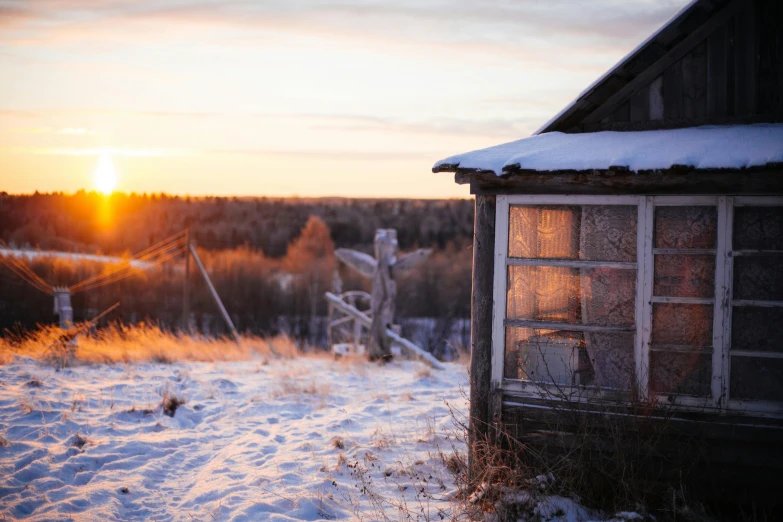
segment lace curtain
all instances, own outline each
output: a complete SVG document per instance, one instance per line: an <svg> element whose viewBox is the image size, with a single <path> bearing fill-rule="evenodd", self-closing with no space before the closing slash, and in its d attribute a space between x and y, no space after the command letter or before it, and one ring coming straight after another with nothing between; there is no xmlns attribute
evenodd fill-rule
<svg viewBox="0 0 783 522"><path fill-rule="evenodd" d="M636 261L637 208L628 206L583 206L582 211L582 224L580 236L580 254L583 259L614 261ZM636 294L636 270L600 269L581 269L582 290L581 294L582 320L583 324L596 324L614 326L633 326ZM632 333L625 334L585 332L585 347L593 367L596 383L600 387L625 390L631 389L634 376L634 337Z"/></svg>
<svg viewBox="0 0 783 522"><path fill-rule="evenodd" d="M634 323L636 270L608 268L582 268L535 266L508 266L507 318L578 324L633 327ZM511 207L509 227L509 257L635 262L636 258L637 209L633 206L591 206ZM578 374L578 384L592 384L615 389L630 389L634 373L633 333L590 333L508 328L506 335L506 377L565 383L564 371ZM541 366L546 366L547 375L542 375Z"/></svg>

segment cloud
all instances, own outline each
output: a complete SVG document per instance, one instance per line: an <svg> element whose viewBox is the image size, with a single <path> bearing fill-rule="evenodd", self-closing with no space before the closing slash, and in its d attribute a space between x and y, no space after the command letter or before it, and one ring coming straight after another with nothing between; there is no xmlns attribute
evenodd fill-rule
<svg viewBox="0 0 783 522"><path fill-rule="evenodd" d="M322 0L231 1L195 0L130 1L126 0L41 0L35 3L17 2L0 4L8 14L3 23L7 28L23 29L41 39L63 30L75 37L97 33L110 38L117 26L126 23L164 23L168 30L158 34L158 38L175 33L177 28L190 24L281 32L302 32L352 38L376 39L381 38L413 42L466 44L514 48L542 45L564 39L588 42L594 46L602 42L609 46L637 41L661 24L685 4L685 0L597 0L587 3L580 0L488 0L469 2L461 0L400 0L396 2L351 0L336 1Z"/></svg>
<svg viewBox="0 0 783 522"><path fill-rule="evenodd" d="M277 149L250 148L246 149L216 149L205 151L206 153L236 155L267 156L276 156L290 158L347 161L373 161L380 162L417 160L422 161L427 161L438 155L438 153L399 151L369 151L335 150Z"/></svg>
<svg viewBox="0 0 783 522"><path fill-rule="evenodd" d="M0 149L10 153L23 154L67 156L100 156L107 153L114 156L133 158L159 157L190 156L195 154L194 151L182 149L150 148L130 148L126 147L122 148L111 147L89 148L66 148L44 147L2 147Z"/></svg>
<svg viewBox="0 0 783 522"><path fill-rule="evenodd" d="M521 118L513 119L507 118L485 119L435 118L421 121L406 121L368 115L324 114L295 114L287 117L313 122L315 128L340 130L345 131L365 131L396 132L404 134L417 134L457 136L511 137L528 134L533 131L538 123L539 118Z"/></svg>

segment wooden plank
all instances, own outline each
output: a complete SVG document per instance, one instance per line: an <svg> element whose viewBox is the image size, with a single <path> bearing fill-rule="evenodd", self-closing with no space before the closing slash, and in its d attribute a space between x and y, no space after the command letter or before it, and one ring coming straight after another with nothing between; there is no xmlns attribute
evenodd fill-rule
<svg viewBox="0 0 783 522"><path fill-rule="evenodd" d="M709 38L707 44L707 53L708 57L707 68L707 115L712 118L721 118L727 116L727 54L728 38L726 26L722 26L715 31Z"/></svg>
<svg viewBox="0 0 783 522"><path fill-rule="evenodd" d="M779 359L783 359L783 353L779 352L766 352L760 351L738 350L732 350L730 353L731 356L739 356L761 358Z"/></svg>
<svg viewBox="0 0 783 522"><path fill-rule="evenodd" d="M783 169L773 169L746 169L741 171L725 170L694 170L680 175L672 172L640 173L609 171L567 171L545 172L516 170L500 178L494 174L459 171L455 177L458 183L471 183L471 193L482 194L572 195L643 194L678 195L687 194L735 194L740 195L783 194Z"/></svg>
<svg viewBox="0 0 783 522"><path fill-rule="evenodd" d="M771 123L783 121L783 117L777 117L773 115L759 114L752 115L716 117L706 116L702 118L684 118L641 121L619 122L601 122L582 125L580 128L582 132L616 131L622 132L673 129L706 125L746 125L758 123Z"/></svg>
<svg viewBox="0 0 783 522"><path fill-rule="evenodd" d="M657 296L652 296L649 302L656 303L666 303L704 305L715 304L715 298L705 298L683 297Z"/></svg>
<svg viewBox="0 0 783 522"><path fill-rule="evenodd" d="M509 237L509 196L499 195L496 200L494 258L494 269L492 287L492 353L491 390L499 389L502 383L504 372L505 333L504 321L506 313L506 301L507 269L506 265Z"/></svg>
<svg viewBox="0 0 783 522"><path fill-rule="evenodd" d="M650 346L650 352L663 352L686 353L705 353L703 354L713 353L713 346L701 346L681 345L659 344L654 344Z"/></svg>
<svg viewBox="0 0 783 522"><path fill-rule="evenodd" d="M701 119L705 117L707 112L707 42L703 41L684 57L682 63L683 97L683 110L685 118Z"/></svg>
<svg viewBox="0 0 783 522"><path fill-rule="evenodd" d="M757 113L770 115L777 121L783 120L783 40L780 36L780 29L783 25L783 3L778 0L761 0L756 2L757 6L756 25L758 40L757 101Z"/></svg>
<svg viewBox="0 0 783 522"><path fill-rule="evenodd" d="M505 319L504 324L508 327L528 328L537 329L565 331L597 332L614 333L631 333L635 331L635 326L624 327L574 323L570 323L542 321L515 319Z"/></svg>
<svg viewBox="0 0 783 522"><path fill-rule="evenodd" d="M651 299L654 280L653 274L654 266L654 256L652 251L654 242L654 200L653 196L647 196L640 206L639 215L639 232L643 237L637 239L637 244L642 246L637 255L643 268L637 275L637 315L636 319L637 329L637 341L635 349L635 364L637 387L637 393L642 401L648 400L649 393L650 359L650 348L652 328L652 306Z"/></svg>
<svg viewBox="0 0 783 522"><path fill-rule="evenodd" d="M726 50L726 85L727 89L726 94L726 115L732 117L736 116L735 105L735 93L736 87L735 78L736 74L735 70L736 66L735 58L736 50L735 39L736 21L732 18L725 24L726 30L727 43Z"/></svg>
<svg viewBox="0 0 783 522"><path fill-rule="evenodd" d="M607 121L612 123L619 122L626 122L630 121L630 102L626 101L619 106L612 114L607 117Z"/></svg>
<svg viewBox="0 0 783 522"><path fill-rule="evenodd" d="M670 66L663 75L664 120L684 118L683 75L683 61L678 61Z"/></svg>
<svg viewBox="0 0 783 522"><path fill-rule="evenodd" d="M629 101L629 121L637 121L642 122L650 120L650 87L646 86L637 92L631 95Z"/></svg>
<svg viewBox="0 0 783 522"><path fill-rule="evenodd" d="M193 244L187 244L188 248L195 262L197 267L201 273L213 299L228 327L231 334L235 341L239 342L239 336L233 323L212 283L199 257Z"/></svg>
<svg viewBox="0 0 783 522"><path fill-rule="evenodd" d="M727 238L731 233L732 226L731 217L731 206L732 202L730 197L720 197L718 202L716 255L715 260L715 271L714 294L716 298L713 316L713 346L712 359L711 396L715 407L720 408L725 406L724 384L727 379L728 375L724 374L724 359L729 351L730 338L725 337L727 316L726 309L730 307L730 294L727 294L727 264L730 260L730 244Z"/></svg>
<svg viewBox="0 0 783 522"><path fill-rule="evenodd" d="M715 249L687 248L678 249L676 248L653 248L653 254L674 255L713 255L718 251ZM680 206L690 206L698 203L688 202L683 202ZM663 206L662 204L657 206Z"/></svg>
<svg viewBox="0 0 783 522"><path fill-rule="evenodd" d="M733 306L741 306L764 307L783 307L783 301L772 301L750 300L733 300L732 303Z"/></svg>
<svg viewBox="0 0 783 522"><path fill-rule="evenodd" d="M755 196L740 196L734 198L734 207L749 206L783 206L783 197Z"/></svg>
<svg viewBox="0 0 783 522"><path fill-rule="evenodd" d="M677 62L698 44L709 36L746 5L744 0L734 0L694 30L684 39L661 58L621 88L614 92L607 100L584 119L584 123L599 122L606 116L614 111L616 107L631 95L650 83Z"/></svg>
<svg viewBox="0 0 783 522"><path fill-rule="evenodd" d="M735 51L734 55L735 65L735 89L734 93L735 101L735 114L739 116L753 115L756 111L756 68L757 52L756 48L755 13L752 2L748 2L747 7L735 16Z"/></svg>
<svg viewBox="0 0 783 522"><path fill-rule="evenodd" d="M490 402L493 341L492 329L493 299L492 295L495 271L495 242L496 196L478 195L475 199L471 309L471 350L470 373L469 440L469 469L473 470L473 455L476 442L486 439L489 433L490 413Z"/></svg>
<svg viewBox="0 0 783 522"><path fill-rule="evenodd" d="M573 259L555 259L533 258L508 258L507 264L513 266L544 266L557 267L580 268L600 268L623 269L636 269L636 262L621 262L593 261Z"/></svg>
<svg viewBox="0 0 783 522"><path fill-rule="evenodd" d="M734 257L748 256L765 255L783 255L783 250L736 250L732 253Z"/></svg>
<svg viewBox="0 0 783 522"><path fill-rule="evenodd" d="M397 344L406 349L412 354L435 369L441 370L445 368L440 362L430 354L406 339L402 337L391 329L387 329L387 334L392 341ZM328 301L337 308L361 322L365 327L370 328L372 324L372 319L368 316L355 308L346 303L339 297L329 292L325 292L325 296Z"/></svg>
<svg viewBox="0 0 783 522"><path fill-rule="evenodd" d="M651 82L649 89L649 99L648 101L649 105L648 109L649 115L649 119L653 121L662 121L664 117L663 81L663 76L659 76Z"/></svg>

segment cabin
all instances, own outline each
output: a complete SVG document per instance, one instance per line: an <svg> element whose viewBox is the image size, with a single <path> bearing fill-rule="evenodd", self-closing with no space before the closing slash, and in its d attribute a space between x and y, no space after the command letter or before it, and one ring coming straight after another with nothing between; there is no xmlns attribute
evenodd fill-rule
<svg viewBox="0 0 783 522"><path fill-rule="evenodd" d="M759 483L772 492L783 488L783 181L783 2L772 0L698 0L691 3L529 138L440 160L432 172L450 172L475 195L475 219L470 378L470 437L474 440L500 424L521 440L552 440L533 435L553 432L547 416L564 401L575 405L582 418L612 416L665 418L672 429L699 437L705 445L702 475L733 490Z"/></svg>

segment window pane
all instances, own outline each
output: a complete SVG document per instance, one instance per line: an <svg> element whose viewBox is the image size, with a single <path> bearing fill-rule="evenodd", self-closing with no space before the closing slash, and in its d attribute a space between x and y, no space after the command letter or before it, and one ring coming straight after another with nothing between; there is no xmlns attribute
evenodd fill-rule
<svg viewBox="0 0 783 522"><path fill-rule="evenodd" d="M689 353L667 352L650 352L651 375L650 384L652 393L668 393L681 394L705 397L711 395L712 355L697 352Z"/></svg>
<svg viewBox="0 0 783 522"><path fill-rule="evenodd" d="M713 324L713 305L701 305L662 303L653 303L653 315L651 341L653 345L668 345L701 347L712 346Z"/></svg>
<svg viewBox="0 0 783 522"><path fill-rule="evenodd" d="M578 332L556 332L549 330L518 328L506 328L506 349L504 375L507 378L536 382L569 385L581 384L580 375L590 369L586 354L582 334Z"/></svg>
<svg viewBox="0 0 783 522"><path fill-rule="evenodd" d="M663 206L655 208L655 230L654 247L659 248L715 248L717 235L717 208L713 206L703 207L674 207Z"/></svg>
<svg viewBox="0 0 783 522"><path fill-rule="evenodd" d="M618 326L634 326L636 271L619 269L581 269L558 267L524 266L508 266L507 318L518 319Z"/></svg>
<svg viewBox="0 0 783 522"><path fill-rule="evenodd" d="M734 275L733 298L741 300L762 300L783 301L783 256L765 255L751 256L734 257Z"/></svg>
<svg viewBox="0 0 783 522"><path fill-rule="evenodd" d="M731 350L739 350L773 352L783 352L783 340L780 336L780 330L783 323L783 308L773 308L743 306L733 307L732 316L731 339Z"/></svg>
<svg viewBox="0 0 783 522"><path fill-rule="evenodd" d="M619 261L632 262L636 260L637 207L632 206L511 206L509 217L509 257L560 259L578 259L600 261Z"/></svg>
<svg viewBox="0 0 783 522"><path fill-rule="evenodd" d="M512 206L510 210L509 223L509 257L578 259L581 212L579 207L569 206Z"/></svg>
<svg viewBox="0 0 783 522"><path fill-rule="evenodd" d="M655 256L653 295L657 296L680 297L694 297L713 298L714 292L715 256L687 255L667 255L659 254Z"/></svg>
<svg viewBox="0 0 783 522"><path fill-rule="evenodd" d="M522 328L506 328L506 336L505 369L504 374L506 378L545 383L554 383L564 385L595 385L610 389L630 390L634 377L634 334L619 334L568 332Z"/></svg>
<svg viewBox="0 0 783 522"><path fill-rule="evenodd" d="M583 224L581 237L580 258L590 260L605 260L629 262L636 262L637 230L637 224L638 214L636 206L582 206L582 220Z"/></svg>
<svg viewBox="0 0 783 522"><path fill-rule="evenodd" d="M783 250L783 207L736 207L734 211L734 235L733 244L735 250Z"/></svg>
<svg viewBox="0 0 783 522"><path fill-rule="evenodd" d="M763 400L783 402L783 360L779 359L733 356L731 360L730 397L734 399L740 399Z"/></svg>

